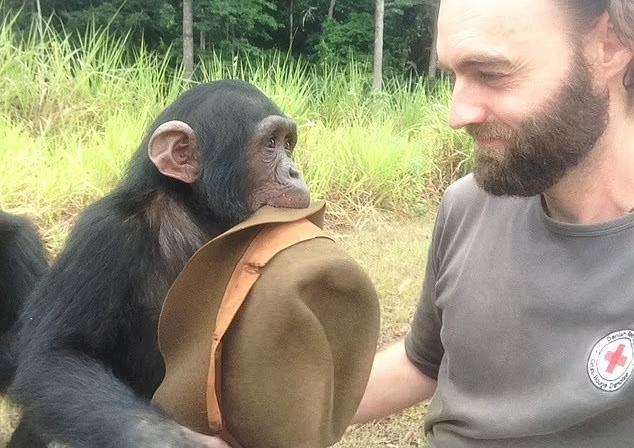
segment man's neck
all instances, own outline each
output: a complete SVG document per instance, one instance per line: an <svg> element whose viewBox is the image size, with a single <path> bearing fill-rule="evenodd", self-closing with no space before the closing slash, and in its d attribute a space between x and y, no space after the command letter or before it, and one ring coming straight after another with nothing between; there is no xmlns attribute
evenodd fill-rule
<svg viewBox="0 0 634 448"><path fill-rule="evenodd" d="M558 221L579 224L596 224L608 222L622 217L631 212L634 207L634 119L625 118L619 122L613 121L586 160L567 174L554 186L544 193L543 197L549 215Z"/></svg>

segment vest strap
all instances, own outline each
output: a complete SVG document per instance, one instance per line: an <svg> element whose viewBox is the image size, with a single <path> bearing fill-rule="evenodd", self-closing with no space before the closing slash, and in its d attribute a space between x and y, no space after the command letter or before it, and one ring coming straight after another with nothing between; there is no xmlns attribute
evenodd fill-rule
<svg viewBox="0 0 634 448"><path fill-rule="evenodd" d="M236 440L228 433L223 421L221 407L222 340L265 265L279 252L298 243L320 237L332 239L306 218L294 222L266 224L256 235L237 264L225 289L216 319L216 325L212 336L212 340L206 394L208 423L211 430L235 447L240 448Z"/></svg>

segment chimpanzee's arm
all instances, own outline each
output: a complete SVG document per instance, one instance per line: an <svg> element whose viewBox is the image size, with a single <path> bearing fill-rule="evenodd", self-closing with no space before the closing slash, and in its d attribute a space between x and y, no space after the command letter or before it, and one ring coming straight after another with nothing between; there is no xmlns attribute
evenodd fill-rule
<svg viewBox="0 0 634 448"><path fill-rule="evenodd" d="M18 379L12 388L12 393L20 395L20 401L43 438L48 441L52 440L65 443L75 448L87 447L120 448L197 447L201 445L187 442L184 429L152 408L146 401L136 396L133 391L119 380L100 363L89 356L74 352L50 351L46 353L31 352L35 359L26 360L20 367Z"/></svg>
<svg viewBox="0 0 634 448"><path fill-rule="evenodd" d="M114 358L119 364L119 374L125 375L126 355L125 346L137 342L121 340L121 328L138 326L152 328L152 333L142 337L155 338L156 329L134 320L144 318L134 313L140 293L131 293L145 273L149 276L157 272L152 264L161 263L160 255L153 252L152 234L137 217L122 218L113 208L99 205L88 213L70 237L67 248L36 290L23 315L20 364L14 381L9 391L11 396L24 407L25 414L44 439L69 444L75 448L88 447L175 447L202 446L185 441L184 429L151 407L147 399L137 396L132 389L113 373L111 363Z"/></svg>

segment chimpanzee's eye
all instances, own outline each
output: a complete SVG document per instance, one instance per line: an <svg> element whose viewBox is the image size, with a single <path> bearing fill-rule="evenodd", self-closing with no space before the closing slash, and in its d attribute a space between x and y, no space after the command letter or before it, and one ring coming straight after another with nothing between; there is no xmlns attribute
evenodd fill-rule
<svg viewBox="0 0 634 448"><path fill-rule="evenodd" d="M291 149L291 145L290 141L287 140L284 145L284 148L288 151L292 150Z"/></svg>
<svg viewBox="0 0 634 448"><path fill-rule="evenodd" d="M271 147L275 147L276 145L276 141L274 137L270 137L269 141L268 142L268 146Z"/></svg>

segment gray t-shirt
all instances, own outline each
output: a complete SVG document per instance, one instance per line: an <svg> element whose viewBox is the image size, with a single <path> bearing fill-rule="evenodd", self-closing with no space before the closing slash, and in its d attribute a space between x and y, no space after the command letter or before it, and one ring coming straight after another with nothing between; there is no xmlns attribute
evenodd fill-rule
<svg viewBox="0 0 634 448"><path fill-rule="evenodd" d="M634 352L634 214L599 226L573 225L556 222L545 214L539 197L526 198L492 197L477 186L472 176L467 176L449 188L440 207L430 251L422 297L405 343L408 358L423 372L439 381L425 421L426 438L431 447L452 448L497 447L530 448L581 448L585 447L634 448L634 381L631 377Z"/></svg>

